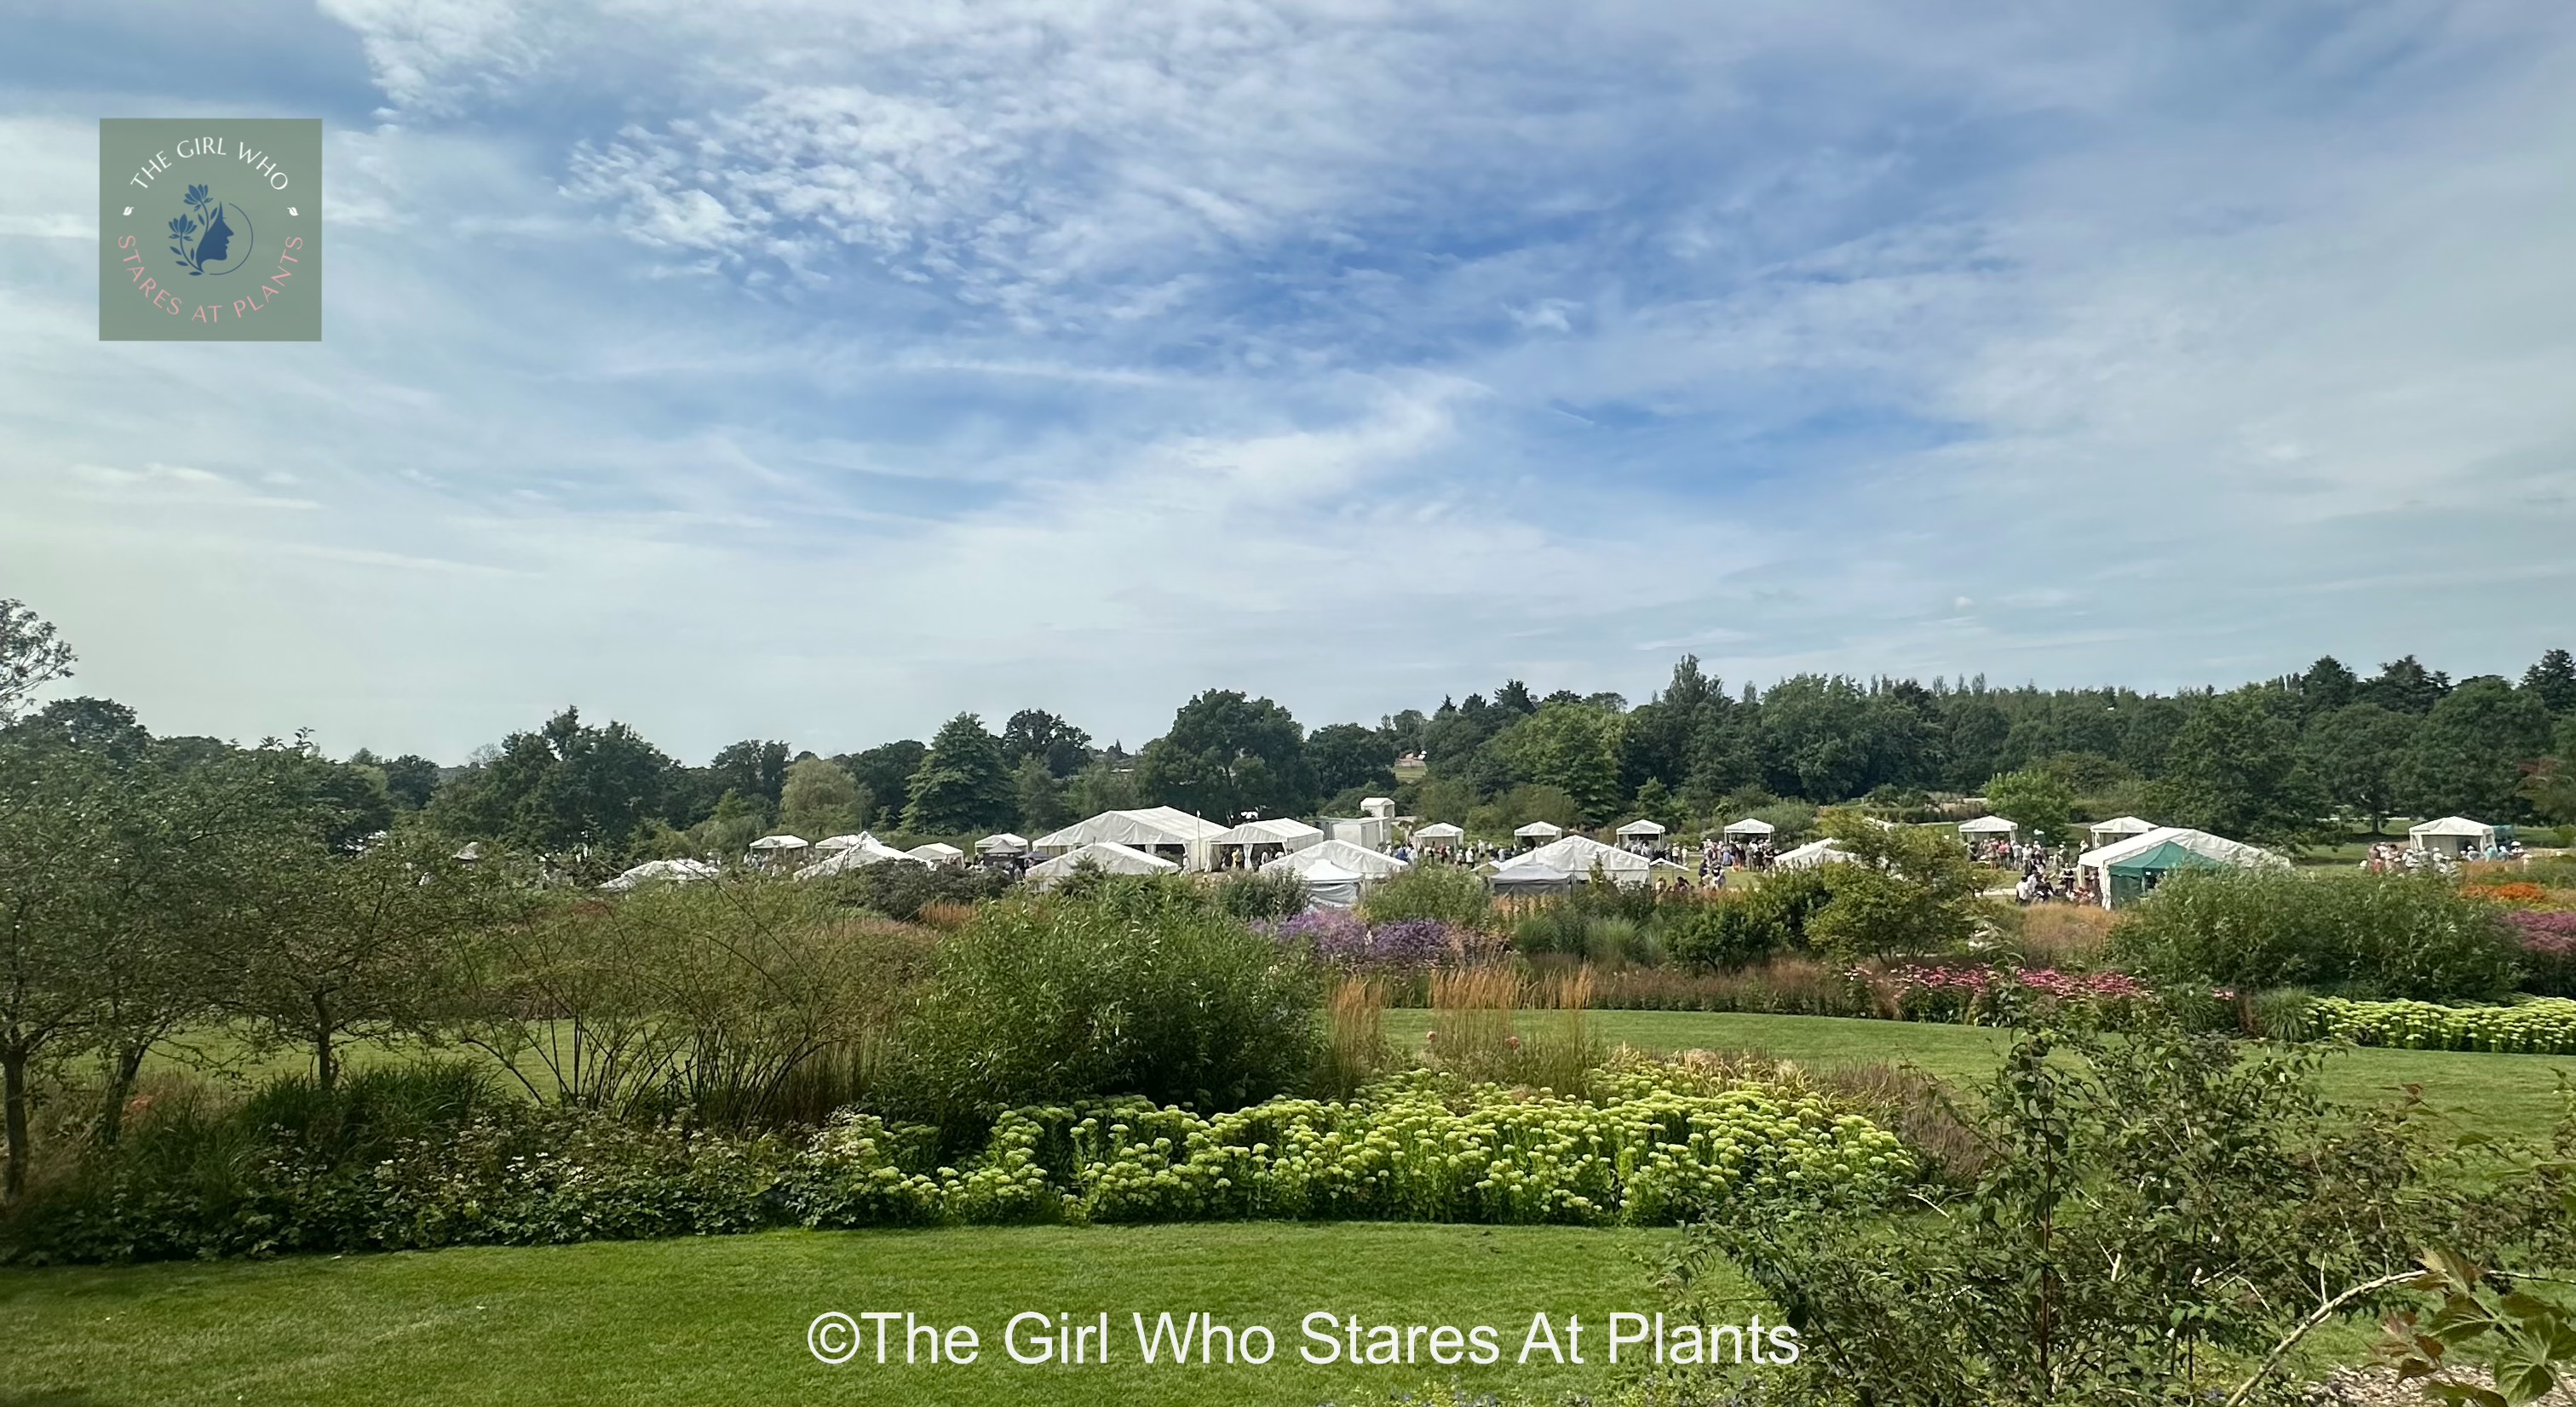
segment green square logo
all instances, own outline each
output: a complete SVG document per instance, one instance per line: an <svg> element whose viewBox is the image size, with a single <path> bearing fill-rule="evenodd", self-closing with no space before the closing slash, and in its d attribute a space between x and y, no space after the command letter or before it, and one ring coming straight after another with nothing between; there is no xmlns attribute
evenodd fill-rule
<svg viewBox="0 0 2576 1407"><path fill-rule="evenodd" d="M319 119L216 119L102 119L100 126L100 339L171 341L318 341L321 337L323 215L321 123Z"/></svg>

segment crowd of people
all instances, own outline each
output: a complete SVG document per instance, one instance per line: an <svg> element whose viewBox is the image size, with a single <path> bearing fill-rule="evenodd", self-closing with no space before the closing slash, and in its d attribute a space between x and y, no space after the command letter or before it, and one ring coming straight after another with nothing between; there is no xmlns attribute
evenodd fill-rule
<svg viewBox="0 0 2576 1407"><path fill-rule="evenodd" d="M2443 852L2417 848L2393 841L2376 842L2369 846L2361 863L2363 870L2372 873L2410 873L2428 871L2448 873L2465 861L2501 862L2518 861L2526 858L2525 848L2519 840L2491 841L2483 847L2471 847L2454 856Z"/></svg>

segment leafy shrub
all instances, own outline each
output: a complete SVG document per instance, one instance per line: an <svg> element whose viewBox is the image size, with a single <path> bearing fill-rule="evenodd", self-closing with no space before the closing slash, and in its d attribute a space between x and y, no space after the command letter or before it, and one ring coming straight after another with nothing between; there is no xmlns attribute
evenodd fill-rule
<svg viewBox="0 0 2576 1407"><path fill-rule="evenodd" d="M2522 953L2521 989L2539 996L2576 997L2576 912L2547 912L2528 910L2510 910L2506 915L2519 937Z"/></svg>
<svg viewBox="0 0 2576 1407"><path fill-rule="evenodd" d="M1294 873L1253 871L1230 872L1213 886L1213 898L1218 910L1247 922L1290 918L1306 908L1307 896L1304 880Z"/></svg>
<svg viewBox="0 0 2576 1407"><path fill-rule="evenodd" d="M1663 1010L1866 1017L1878 1014L1869 987L1846 972L1806 958L1791 956L1718 972L1631 968L1597 974L1592 991L1592 1004L1596 1009Z"/></svg>
<svg viewBox="0 0 2576 1407"><path fill-rule="evenodd" d="M2556 1054L2576 1054L2576 999L2543 998L2505 1006L2448 1006L2416 1001L2359 1001L2326 997L2314 1003L2310 1026L2322 1038L2348 1040L2357 1044L2411 1049Z"/></svg>
<svg viewBox="0 0 2576 1407"><path fill-rule="evenodd" d="M1775 872L1743 888L1663 906L1655 919L1666 948L1676 960L1706 968L1731 969L1808 947L1808 921L1833 898L1827 866L1810 870Z"/></svg>
<svg viewBox="0 0 2576 1407"><path fill-rule="evenodd" d="M1371 886L1360 901L1360 913L1372 924L1410 920L1436 920L1463 927L1483 925L1491 909L1491 895L1485 880L1472 869L1440 864L1419 864Z"/></svg>
<svg viewBox="0 0 2576 1407"><path fill-rule="evenodd" d="M2434 999L2499 997L2513 988L2519 961L2517 943L2499 911L2437 876L2323 875L2234 870L2181 872L2165 882L2114 931L2114 952L2134 968L2164 981L2209 983L2242 991L2294 986L2353 996Z"/></svg>
<svg viewBox="0 0 2576 1407"><path fill-rule="evenodd" d="M1260 929L1281 942L1302 948L1318 960L1340 969L1383 973L1424 971L1441 964L1473 964L1493 956L1500 948L1496 940L1481 932L1432 918L1371 922L1349 910L1315 909L1287 920L1259 925Z"/></svg>
<svg viewBox="0 0 2576 1407"><path fill-rule="evenodd" d="M988 906L937 951L933 972L901 1027L886 1107L962 1135L1012 1107L1127 1093L1210 1109L1239 1107L1299 1086L1315 1063L1323 979L1319 967L1216 910L1185 883L1066 885L1071 892L1009 899Z"/></svg>
<svg viewBox="0 0 2576 1407"><path fill-rule="evenodd" d="M922 865L890 861L862 866L810 883L839 904L863 909L905 922L917 921L926 907L937 905L971 905L997 897L1008 889L1013 881L1007 872L980 866Z"/></svg>
<svg viewBox="0 0 2576 1407"><path fill-rule="evenodd" d="M2025 1008L2024 997L2040 997L2090 1009L2101 1015L2115 1015L2147 997L2149 991L2134 979L2119 973L2071 974L2050 970L1904 964L1865 977L1884 1014L1897 1020L1940 1021L1970 1024L1998 1024Z"/></svg>
<svg viewBox="0 0 2576 1407"><path fill-rule="evenodd" d="M1891 1134L1817 1095L1739 1083L1703 1090L1665 1068L1633 1061L1605 1072L1587 1095L1538 1095L1421 1072L1374 1084L1348 1103L1287 1098L1212 1117L1136 1099L1010 1110L996 1125L981 1155L958 1170L923 1166L920 1144L871 1116L846 1115L818 1135L780 1182L785 1205L803 1224L828 1227L1049 1219L1091 1223L1267 1218L1658 1225L1754 1204L1878 1204L1914 1176L1913 1160Z"/></svg>

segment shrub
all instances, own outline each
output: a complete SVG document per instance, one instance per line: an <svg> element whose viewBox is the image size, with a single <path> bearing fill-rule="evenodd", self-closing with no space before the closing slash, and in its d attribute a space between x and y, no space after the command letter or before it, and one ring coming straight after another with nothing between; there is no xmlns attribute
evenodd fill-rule
<svg viewBox="0 0 2576 1407"><path fill-rule="evenodd" d="M2232 870L2184 872L2166 881L2114 931L2114 952L2128 964L2165 982L2214 984L2241 991L2296 986L2353 996L2432 999L2498 997L2512 989L2520 959L2512 933L2499 912L2437 876L2324 875Z"/></svg>
<svg viewBox="0 0 2576 1407"><path fill-rule="evenodd" d="M1301 1085L1316 1062L1322 989L1321 969L1210 906L1182 883L1085 885L1077 892L1009 899L990 905L938 950L934 971L902 1026L886 1106L962 1135L1015 1106L1128 1094L1211 1109L1239 1107Z"/></svg>
<svg viewBox="0 0 2576 1407"><path fill-rule="evenodd" d="M1307 898L1305 883L1299 875L1286 871L1266 872L1256 870L1231 873L1218 880L1212 889L1216 908L1231 916L1249 922L1290 918L1306 908Z"/></svg>
<svg viewBox="0 0 2576 1407"><path fill-rule="evenodd" d="M2087 1008L2102 1016L2116 1015L2148 995L2146 987L2122 973L2069 974L2050 969L2019 969L1905 964L1865 977L1885 1016L1900 1020L1936 1021L1996 1025L2025 1007L2024 997L2042 997L2064 1004Z"/></svg>
<svg viewBox="0 0 2576 1407"><path fill-rule="evenodd" d="M1664 905L1655 918L1666 948L1676 960L1707 968L1733 968L1808 947L1808 921L1833 898L1827 866L1810 870L1773 873L1741 889Z"/></svg>
<svg viewBox="0 0 2576 1407"><path fill-rule="evenodd" d="M1877 1014L1868 986L1848 973L1807 958L1789 956L1727 971L1694 972L1671 969L1626 969L1597 975L1591 1002L1598 1009L1663 1010L1866 1017Z"/></svg>
<svg viewBox="0 0 2576 1407"><path fill-rule="evenodd" d="M1437 965L1477 962L1494 954L1500 945L1483 933L1430 918L1371 923L1349 910L1315 909L1284 921L1262 924L1259 929L1286 944L1298 946L1318 960L1340 969L1384 973L1427 971Z"/></svg>
<svg viewBox="0 0 2576 1407"><path fill-rule="evenodd" d="M1490 915L1492 900L1486 881L1472 869L1442 864L1419 864L1370 886L1360 901L1360 914L1374 924L1410 920L1436 920L1463 927L1480 927Z"/></svg>
<svg viewBox="0 0 2576 1407"><path fill-rule="evenodd" d="M980 866L924 865L890 861L862 866L810 883L836 902L907 922L917 921L925 908L934 905L972 905L998 896L1009 888L1013 880L1007 872Z"/></svg>
<svg viewBox="0 0 2576 1407"><path fill-rule="evenodd" d="M2545 998L2504 1006L2448 1006L2416 1001L2358 1001L2330 998L2315 1002L2309 1023L2317 1036L2365 1045L2425 1050L2485 1051L2542 1054L2576 1054L2576 999Z"/></svg>
<svg viewBox="0 0 2576 1407"><path fill-rule="evenodd" d="M2543 996L2576 997L2576 912L2545 912L2513 909L2505 915L2519 937L2522 953L2521 990Z"/></svg>
<svg viewBox="0 0 2576 1407"><path fill-rule="evenodd" d="M1658 1225L1750 1205L1879 1203L1913 1176L1914 1162L1892 1135L1819 1095L1734 1081L1711 1091L1656 1066L1634 1062L1605 1071L1588 1093L1536 1095L1423 1071L1377 1083L1346 1103L1287 1098L1212 1117L1136 1099L1012 1110L999 1121L980 1156L958 1169L922 1167L919 1144L870 1116L849 1115L818 1135L781 1181L782 1201L802 1223L824 1227L1049 1219L1090 1223L1257 1218Z"/></svg>

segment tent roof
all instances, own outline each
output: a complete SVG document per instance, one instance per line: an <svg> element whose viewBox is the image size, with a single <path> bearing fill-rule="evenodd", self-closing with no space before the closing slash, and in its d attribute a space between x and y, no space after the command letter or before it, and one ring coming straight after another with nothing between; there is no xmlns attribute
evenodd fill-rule
<svg viewBox="0 0 2576 1407"><path fill-rule="evenodd" d="M2091 824L2087 828L2093 835L2117 835L2121 836L2147 833L2157 828L2153 823L2134 816L2123 815L2109 820Z"/></svg>
<svg viewBox="0 0 2576 1407"><path fill-rule="evenodd" d="M1384 878L1410 868L1405 862L1339 839L1327 839L1268 861L1260 867L1262 872L1294 872L1314 881L1313 868L1322 866L1349 871L1359 878Z"/></svg>
<svg viewBox="0 0 2576 1407"><path fill-rule="evenodd" d="M1580 835L1570 835L1506 860L1497 870L1515 870L1531 866L1559 870L1578 876L1588 875L1597 860L1606 873L1614 875L1623 873L1642 874L1649 870L1649 861L1644 857Z"/></svg>
<svg viewBox="0 0 2576 1407"><path fill-rule="evenodd" d="M1361 882L1369 878L1366 874L1325 861L1316 863L1299 872L1302 879L1311 885L1349 884Z"/></svg>
<svg viewBox="0 0 2576 1407"><path fill-rule="evenodd" d="M985 837L975 842L974 848L979 853L993 853L1014 854L1026 851L1030 844L1027 839L1014 833L1005 832Z"/></svg>
<svg viewBox="0 0 2576 1407"><path fill-rule="evenodd" d="M1488 878L1495 889L1561 889L1571 887L1577 876L1547 865L1524 865L1497 867Z"/></svg>
<svg viewBox="0 0 2576 1407"><path fill-rule="evenodd" d="M2496 827L2455 815L2409 827L2409 835L2468 836L2484 836L2492 834Z"/></svg>
<svg viewBox="0 0 2576 1407"><path fill-rule="evenodd" d="M1618 828L1617 833L1621 835L1661 835L1666 833L1667 827L1650 819L1641 819L1630 822Z"/></svg>
<svg viewBox="0 0 2576 1407"><path fill-rule="evenodd" d="M1169 860L1125 845L1112 842L1093 842L1030 867L1026 877L1041 886L1066 877L1087 864L1109 873L1126 874L1156 874L1176 871L1180 866Z"/></svg>
<svg viewBox="0 0 2576 1407"><path fill-rule="evenodd" d="M1667 859L1657 858L1650 861L1649 866L1650 871L1669 871L1689 875L1694 872L1689 867Z"/></svg>
<svg viewBox="0 0 2576 1407"><path fill-rule="evenodd" d="M916 858L943 860L961 858L965 852L955 846L940 842L930 842L913 848L906 853Z"/></svg>
<svg viewBox="0 0 2576 1407"><path fill-rule="evenodd" d="M1162 845L1186 845L1212 840L1227 829L1166 805L1158 807L1104 812L1041 837L1033 843L1036 848L1068 850L1095 843L1111 843L1132 847Z"/></svg>
<svg viewBox="0 0 2576 1407"><path fill-rule="evenodd" d="M926 865L930 862L918 856L897 850L877 840L871 834L861 833L857 843L842 847L827 858L808 865L796 873L798 879L829 877L873 864L894 861Z"/></svg>
<svg viewBox="0 0 2576 1407"><path fill-rule="evenodd" d="M1963 834L1998 834L2018 832L2018 824L2004 817L1991 815L1971 819L1960 824L1957 829Z"/></svg>
<svg viewBox="0 0 2576 1407"><path fill-rule="evenodd" d="M829 852L841 850L870 842L874 838L866 832L832 836L813 843L813 849Z"/></svg>
<svg viewBox="0 0 2576 1407"><path fill-rule="evenodd" d="M1454 824L1442 822L1436 822L1416 828L1411 834L1416 840L1429 839L1453 839L1462 838L1465 834L1462 828Z"/></svg>
<svg viewBox="0 0 2576 1407"><path fill-rule="evenodd" d="M1726 825L1722 833L1730 834L1769 835L1774 833L1775 827L1770 823L1754 818L1748 817Z"/></svg>
<svg viewBox="0 0 2576 1407"><path fill-rule="evenodd" d="M1563 834L1563 828L1544 821L1533 821L1515 829L1514 835L1518 837L1536 837L1540 836L1555 837Z"/></svg>
<svg viewBox="0 0 2576 1407"><path fill-rule="evenodd" d="M1847 862L1857 858L1833 839L1827 838L1809 842L1777 856L1773 862L1775 868L1794 869L1810 868L1829 862Z"/></svg>
<svg viewBox="0 0 2576 1407"><path fill-rule="evenodd" d="M678 883L686 883L716 877L718 872L711 866L699 861L686 858L650 861L631 868L601 885L602 890L625 891L651 881L665 879Z"/></svg>
<svg viewBox="0 0 2576 1407"><path fill-rule="evenodd" d="M771 834L751 842L748 848L754 850L787 850L808 848L808 842L801 838L790 834Z"/></svg>
<svg viewBox="0 0 2576 1407"><path fill-rule="evenodd" d="M1283 844L1323 835L1319 828L1294 819L1272 819L1247 822L1225 831L1211 838L1212 843L1228 845Z"/></svg>
<svg viewBox="0 0 2576 1407"><path fill-rule="evenodd" d="M2201 831L2175 827L2160 827L2078 856L2078 866L2108 870L2116 867L2169 868L2177 857L2163 847L2175 845L2205 861L2248 868L2285 868L2288 862L2266 850Z"/></svg>

